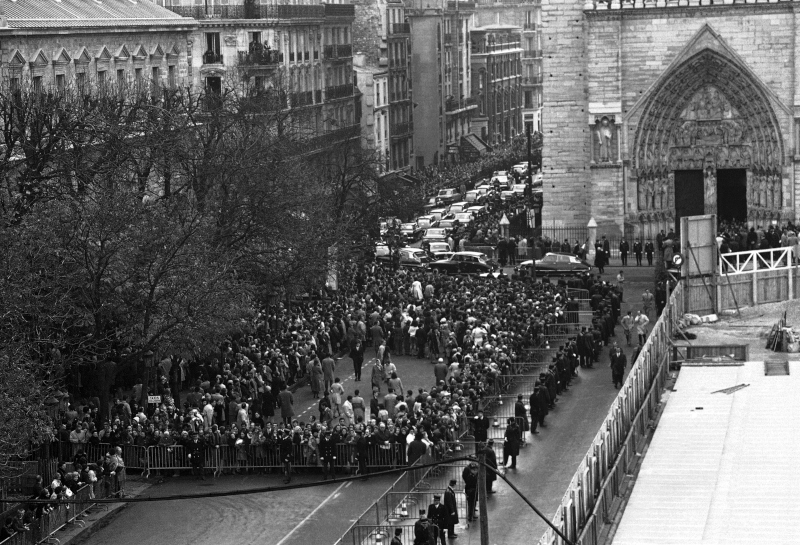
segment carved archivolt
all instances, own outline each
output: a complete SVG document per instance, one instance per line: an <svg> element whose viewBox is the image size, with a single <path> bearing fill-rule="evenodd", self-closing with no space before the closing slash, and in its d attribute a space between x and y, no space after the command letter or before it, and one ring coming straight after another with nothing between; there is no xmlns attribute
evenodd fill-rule
<svg viewBox="0 0 800 545"><path fill-rule="evenodd" d="M660 88L656 89L645 106L637 128L632 156L639 187L639 210L668 209L672 206L671 194L675 189L669 174L676 170L703 170L725 168L743 168L757 173L758 203L762 206L781 206L780 175L783 155L783 141L778 123L765 92L746 68L708 48L677 67Z"/></svg>

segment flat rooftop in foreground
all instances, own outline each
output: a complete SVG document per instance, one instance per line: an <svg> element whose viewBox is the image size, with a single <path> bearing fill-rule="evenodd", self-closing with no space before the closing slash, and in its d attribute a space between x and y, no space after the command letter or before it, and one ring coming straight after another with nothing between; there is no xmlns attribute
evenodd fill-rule
<svg viewBox="0 0 800 545"><path fill-rule="evenodd" d="M800 362L788 362L789 376L765 376L765 363L758 361L736 366L683 367L658 425L612 543L616 545L669 544L748 544L800 544Z"/></svg>

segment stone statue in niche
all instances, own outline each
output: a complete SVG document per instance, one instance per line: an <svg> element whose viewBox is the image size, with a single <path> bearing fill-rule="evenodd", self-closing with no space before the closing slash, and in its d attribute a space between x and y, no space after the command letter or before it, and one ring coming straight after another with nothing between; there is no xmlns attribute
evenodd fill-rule
<svg viewBox="0 0 800 545"><path fill-rule="evenodd" d="M705 173L704 188L705 186L705 205L707 209L715 207L716 203L716 179L713 167L707 167Z"/></svg>
<svg viewBox="0 0 800 545"><path fill-rule="evenodd" d="M674 186L675 188L674 179L675 176L673 171L668 174L667 189L667 194L668 200L667 207L670 211L674 206Z"/></svg>
<svg viewBox="0 0 800 545"><path fill-rule="evenodd" d="M766 207L767 203L767 175L763 175L759 177L758 192L758 203L760 207Z"/></svg>
<svg viewBox="0 0 800 545"><path fill-rule="evenodd" d="M651 210L655 210L654 198L655 200L655 182L653 178L648 178L646 185L646 209Z"/></svg>
<svg viewBox="0 0 800 545"><path fill-rule="evenodd" d="M644 177L639 177L637 185L637 206L639 210L646 210L646 181Z"/></svg>
<svg viewBox="0 0 800 545"><path fill-rule="evenodd" d="M616 160L616 154L613 147L614 143L614 120L605 116L596 121L594 130L598 162L603 163L608 163Z"/></svg>
<svg viewBox="0 0 800 545"><path fill-rule="evenodd" d="M658 194L659 208L664 211L667 207L667 202L668 186L666 178L659 178Z"/></svg>

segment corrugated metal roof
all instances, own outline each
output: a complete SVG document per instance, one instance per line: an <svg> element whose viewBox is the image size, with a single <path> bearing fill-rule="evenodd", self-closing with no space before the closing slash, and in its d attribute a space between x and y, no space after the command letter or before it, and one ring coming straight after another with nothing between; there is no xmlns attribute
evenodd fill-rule
<svg viewBox="0 0 800 545"><path fill-rule="evenodd" d="M613 545L684 544L800 544L800 362L790 362L791 372L789 376L765 376L763 362L749 362L739 367L683 367L645 458L631 496L613 540ZM742 384L750 385L731 393L711 393Z"/></svg>
<svg viewBox="0 0 800 545"><path fill-rule="evenodd" d="M14 28L94 27L108 26L170 25L195 23L192 19L184 18L148 0L99 0L18 0L3 2L9 27Z"/></svg>

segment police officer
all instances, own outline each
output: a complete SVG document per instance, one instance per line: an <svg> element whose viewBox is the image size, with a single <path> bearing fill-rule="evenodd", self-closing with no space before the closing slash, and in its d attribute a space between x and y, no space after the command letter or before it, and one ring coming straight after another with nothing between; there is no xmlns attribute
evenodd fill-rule
<svg viewBox="0 0 800 545"><path fill-rule="evenodd" d="M319 445L320 458L323 464L323 481L328 479L329 470L332 479L335 480L336 441L332 437L330 429L326 429L323 438L320 440Z"/></svg>
<svg viewBox="0 0 800 545"><path fill-rule="evenodd" d="M437 494L433 496L433 503L429 505L427 512L428 518L431 524L437 527L439 531L435 532L436 535L433 542L435 545L440 536L443 545L446 545L443 529L447 527L448 515L446 507L441 502L441 496Z"/></svg>
<svg viewBox="0 0 800 545"><path fill-rule="evenodd" d="M654 246L652 241L648 239L647 243L646 243L644 248L646 256L648 261L648 265L651 266L653 265Z"/></svg>
<svg viewBox="0 0 800 545"><path fill-rule="evenodd" d="M642 266L642 244L640 240L637 240L633 246L633 250L635 257L637 266Z"/></svg>
<svg viewBox="0 0 800 545"><path fill-rule="evenodd" d="M200 479L205 480L204 474L204 456L205 444L203 440L198 437L198 433L196 431L192 431L190 435L190 440L185 446L192 468L192 475L197 475Z"/></svg>

